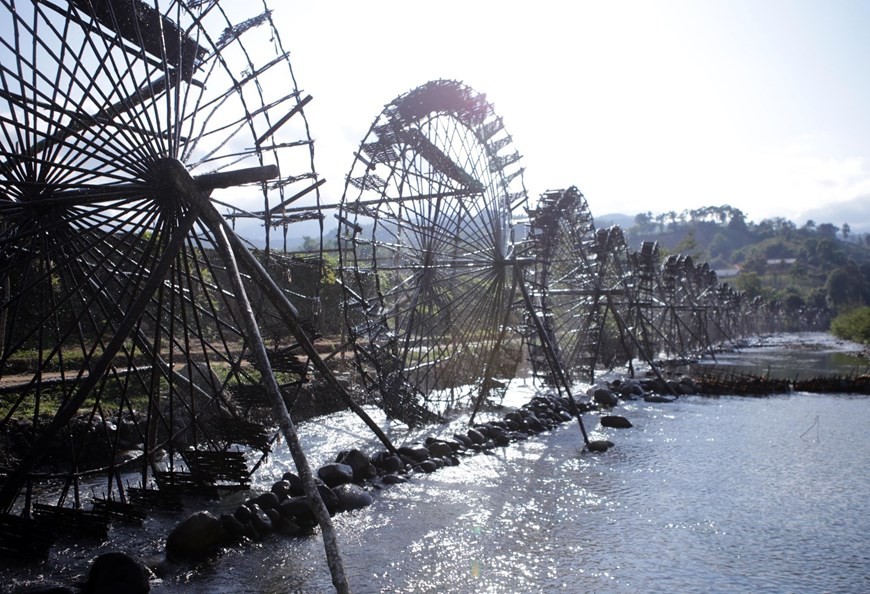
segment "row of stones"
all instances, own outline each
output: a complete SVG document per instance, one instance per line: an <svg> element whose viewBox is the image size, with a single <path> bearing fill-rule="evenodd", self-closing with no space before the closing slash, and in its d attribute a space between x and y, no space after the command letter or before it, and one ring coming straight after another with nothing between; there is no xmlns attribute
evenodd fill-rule
<svg viewBox="0 0 870 594"><path fill-rule="evenodd" d="M568 399L553 395L539 395L519 409L506 414L503 418L477 424L465 431L447 438L427 437L423 443L399 447L395 453L384 450L369 456L358 449L340 452L334 462L323 465L317 471L316 483L327 510L332 514L364 508L374 502L367 487L377 490L387 485L405 482L415 473L431 473L443 467L459 465L461 457L505 446L574 419ZM287 472L273 484L270 491L250 498L232 512L217 517L206 511L195 513L178 524L169 535L166 546L167 556L173 560L196 560L211 554L220 548L244 542L261 540L274 533L290 536L308 534L316 526L316 520L298 474ZM614 444L604 440L589 442L589 450L604 451ZM595 404L579 405L583 413L596 409Z"/></svg>

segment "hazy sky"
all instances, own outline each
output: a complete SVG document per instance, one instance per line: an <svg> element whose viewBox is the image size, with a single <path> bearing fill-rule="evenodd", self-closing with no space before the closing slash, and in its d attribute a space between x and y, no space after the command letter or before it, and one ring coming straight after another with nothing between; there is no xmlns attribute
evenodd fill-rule
<svg viewBox="0 0 870 594"><path fill-rule="evenodd" d="M306 110L316 142L317 170L329 180L324 188L326 200L339 201L353 152L386 102L431 79L458 79L488 96L524 158L526 187L534 198L547 189L576 185L585 194L593 214L679 211L706 205L732 204L754 220L782 215L801 225L808 219L859 226L870 218L870 0L696 0L577 2L492 2L476 0L425 2L368 0L273 4L285 47L290 48L299 86L315 98ZM832 206L850 202L852 215Z"/></svg>

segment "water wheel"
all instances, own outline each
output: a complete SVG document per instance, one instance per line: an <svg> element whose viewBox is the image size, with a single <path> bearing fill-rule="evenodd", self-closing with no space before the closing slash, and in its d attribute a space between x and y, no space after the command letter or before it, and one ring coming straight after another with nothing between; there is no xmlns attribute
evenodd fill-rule
<svg viewBox="0 0 870 594"><path fill-rule="evenodd" d="M358 366L367 387L379 396L388 415L412 424L434 420L447 408L488 397L513 376L520 350L513 304L517 297L517 282L512 263L518 235L516 216L525 214L526 201L519 156L487 97L458 82L441 80L427 83L391 101L375 120L359 147L347 180L339 214L340 272L345 294L345 315Z"/></svg>
<svg viewBox="0 0 870 594"><path fill-rule="evenodd" d="M255 338L245 328L239 293L228 280L233 266L217 248L215 225L206 223L203 213L217 207L257 220L258 244L269 248L271 228L290 223L281 217L286 204L318 188L303 108L309 99L298 88L268 8L260 2L237 3L124 0L17 1L0 4L3 33L0 51L0 412L5 447L0 508L22 507L26 516L39 488L41 502L80 508L83 484L99 482L108 499L128 500L121 469L137 468L145 484L175 489L245 488L248 470L239 446L265 447L261 429L240 419L233 399L238 387L258 383L259 375L250 363Z"/></svg>

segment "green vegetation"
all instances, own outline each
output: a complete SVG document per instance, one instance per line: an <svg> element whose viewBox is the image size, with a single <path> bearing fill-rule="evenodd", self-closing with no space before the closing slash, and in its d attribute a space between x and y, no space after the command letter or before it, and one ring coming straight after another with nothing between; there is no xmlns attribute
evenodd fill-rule
<svg viewBox="0 0 870 594"><path fill-rule="evenodd" d="M834 318L831 325L831 332L837 337L867 344L870 344L870 307L865 306L853 309L841 314Z"/></svg>
<svg viewBox="0 0 870 594"><path fill-rule="evenodd" d="M720 280L731 284L751 298L760 297L766 300L778 300L788 309L798 310L804 307L825 308L834 315L870 305L870 234L855 234L847 222L840 226L829 223L817 224L811 220L801 227L783 218L764 219L759 223L749 222L739 209L726 205L653 215L650 211L636 215L634 226L625 231L628 245L635 248L643 241L657 241L663 255L678 253L690 256L697 262L708 262L714 270L720 271Z"/></svg>

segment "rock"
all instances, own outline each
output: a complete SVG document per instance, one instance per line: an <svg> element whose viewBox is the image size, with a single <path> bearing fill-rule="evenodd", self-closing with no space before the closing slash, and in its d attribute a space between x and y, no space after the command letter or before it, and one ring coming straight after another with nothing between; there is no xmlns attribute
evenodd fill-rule
<svg viewBox="0 0 870 594"><path fill-rule="evenodd" d="M546 428L538 417L533 413L529 412L525 417L525 423L528 428L529 432L536 433L543 432Z"/></svg>
<svg viewBox="0 0 870 594"><path fill-rule="evenodd" d="M509 445L511 441L510 435L506 432L499 435L494 438L494 442L496 446L501 447L505 447Z"/></svg>
<svg viewBox="0 0 870 594"><path fill-rule="evenodd" d="M301 527L290 519L282 515L278 520L273 522L276 533L286 536L293 536L299 534L301 531Z"/></svg>
<svg viewBox="0 0 870 594"><path fill-rule="evenodd" d="M596 452L605 452L615 444L607 440L593 440L588 443L587 447L589 451Z"/></svg>
<svg viewBox="0 0 870 594"><path fill-rule="evenodd" d="M425 460L416 466L416 468L420 469L422 472L429 473L433 472L438 469L438 465L432 460Z"/></svg>
<svg viewBox="0 0 870 594"><path fill-rule="evenodd" d="M396 484L405 483L408 481L405 478L394 474L385 474L381 480L386 484Z"/></svg>
<svg viewBox="0 0 870 594"><path fill-rule="evenodd" d="M290 482L285 480L281 480L273 484L271 488L271 492L275 494L280 502L290 497L291 495L291 486Z"/></svg>
<svg viewBox="0 0 870 594"><path fill-rule="evenodd" d="M600 422L603 427L614 428L629 428L633 427L632 423L625 417L612 415L602 416Z"/></svg>
<svg viewBox="0 0 870 594"><path fill-rule="evenodd" d="M324 464L318 471L318 476L329 488L338 485L353 482L354 476L354 472L352 467L346 464L338 463Z"/></svg>
<svg viewBox="0 0 870 594"><path fill-rule="evenodd" d="M484 440L491 439L490 427L485 424L476 424L472 429L477 431L483 436Z"/></svg>
<svg viewBox="0 0 870 594"><path fill-rule="evenodd" d="M424 446L403 446L398 448L399 455L405 456L415 462L421 462L428 459L430 456L429 450Z"/></svg>
<svg viewBox="0 0 870 594"><path fill-rule="evenodd" d="M602 407L613 407L618 405L619 399L610 389L601 387L593 389L592 396L593 402Z"/></svg>
<svg viewBox="0 0 870 594"><path fill-rule="evenodd" d="M281 503L279 510L282 516L291 520L298 525L303 526L312 526L316 524L316 518L307 497L303 496L295 496Z"/></svg>
<svg viewBox="0 0 870 594"><path fill-rule="evenodd" d="M664 393L672 394L673 395L677 395L681 394L681 384L676 380L671 379L666 381L667 389Z"/></svg>
<svg viewBox="0 0 870 594"><path fill-rule="evenodd" d="M644 391L639 381L631 379L620 385L618 391L620 395L629 397L632 396L643 396Z"/></svg>
<svg viewBox="0 0 870 594"><path fill-rule="evenodd" d="M643 388L647 391L654 392L660 394L670 393L667 383L664 379L656 377L657 378L652 378L647 381L642 383Z"/></svg>
<svg viewBox="0 0 870 594"><path fill-rule="evenodd" d="M119 552L109 552L101 555L95 559L90 568L86 590L90 594L143 594L150 591L150 572L143 562L125 553Z"/></svg>
<svg viewBox="0 0 870 594"><path fill-rule="evenodd" d="M460 434L453 434L453 438L464 447L471 447L474 443L470 437L466 435Z"/></svg>
<svg viewBox="0 0 870 594"><path fill-rule="evenodd" d="M359 482L364 480L369 477L369 468L371 465L371 461L368 455L357 449L353 449L340 456L337 462L350 466L353 471L353 480Z"/></svg>
<svg viewBox="0 0 870 594"><path fill-rule="evenodd" d="M698 393L699 391L698 387L692 379L692 378L685 376L680 379L679 384L679 394L684 395L693 395Z"/></svg>
<svg viewBox="0 0 870 594"><path fill-rule="evenodd" d="M290 471L283 473L282 480L287 481L290 485L288 493L289 496L298 496L304 494L304 487L302 479L296 474Z"/></svg>
<svg viewBox="0 0 870 594"><path fill-rule="evenodd" d="M273 509L277 508L280 503L278 496L273 492L267 492L260 495L253 499L253 502L260 506L263 510Z"/></svg>
<svg viewBox="0 0 870 594"><path fill-rule="evenodd" d="M394 473L402 471L405 467L404 463L400 457L395 455L390 455L383 458L383 462L381 468L387 473Z"/></svg>
<svg viewBox="0 0 870 594"><path fill-rule="evenodd" d="M283 517L277 509L266 509L268 510L263 510L270 520L271 526L273 532L277 532L279 523L282 521Z"/></svg>
<svg viewBox="0 0 870 594"><path fill-rule="evenodd" d="M252 513L251 508L247 505L239 505L234 511L233 516L240 522L244 524L251 522Z"/></svg>
<svg viewBox="0 0 870 594"><path fill-rule="evenodd" d="M235 515L229 514L222 514L220 518L225 530L234 542L238 542L247 539L254 540L257 538L257 534L249 523L244 523L238 520Z"/></svg>
<svg viewBox="0 0 870 594"><path fill-rule="evenodd" d="M674 402L675 398L669 398L664 396L656 395L652 395L644 397L644 401L650 403L670 403Z"/></svg>
<svg viewBox="0 0 870 594"><path fill-rule="evenodd" d="M226 537L226 532L220 519L207 511L200 511L189 516L174 528L170 533L166 543L167 556L173 560L200 560L214 553L220 546Z"/></svg>
<svg viewBox="0 0 870 594"><path fill-rule="evenodd" d="M431 457L438 457L449 456L453 454L453 449L450 445L445 442L439 441L435 441L428 445L428 449Z"/></svg>
<svg viewBox="0 0 870 594"><path fill-rule="evenodd" d="M468 437L471 441L473 445L481 445L487 440L482 433L476 429L472 428L467 431Z"/></svg>
<svg viewBox="0 0 870 594"><path fill-rule="evenodd" d="M329 486L320 483L317 487L321 498L330 516L334 515L336 513L338 505L338 498Z"/></svg>
<svg viewBox="0 0 870 594"><path fill-rule="evenodd" d="M252 513L250 523L257 535L259 539L264 539L272 533L274 529L271 519L260 506L254 503L250 505Z"/></svg>
<svg viewBox="0 0 870 594"><path fill-rule="evenodd" d="M371 495L361 487L355 484L345 484L335 488L334 492L337 497L338 501L337 511L341 512L350 511L367 507L373 503L373 499Z"/></svg>

